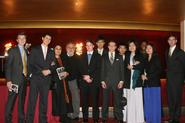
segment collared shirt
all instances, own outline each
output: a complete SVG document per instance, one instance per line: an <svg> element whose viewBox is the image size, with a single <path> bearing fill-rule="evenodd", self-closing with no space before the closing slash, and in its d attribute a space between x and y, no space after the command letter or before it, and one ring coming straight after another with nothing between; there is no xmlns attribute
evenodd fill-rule
<svg viewBox="0 0 185 123"><path fill-rule="evenodd" d="M110 55L113 55L113 59L115 59L115 50L114 52L110 52L108 53L109 55L109 60L112 56Z"/></svg>
<svg viewBox="0 0 185 123"><path fill-rule="evenodd" d="M44 57L44 59L46 59L47 51L48 47L43 45L42 43L41 45Z"/></svg>
<svg viewBox="0 0 185 123"><path fill-rule="evenodd" d="M89 51L91 52L87 51L87 54L91 54L92 55L94 51Z"/></svg>
<svg viewBox="0 0 185 123"><path fill-rule="evenodd" d="M97 49L98 53L102 56L103 54L103 50L105 49L101 48L103 49Z"/></svg>
<svg viewBox="0 0 185 123"><path fill-rule="evenodd" d="M176 47L176 45L172 47L170 47L169 52L170 57L173 53Z"/></svg>
<svg viewBox="0 0 185 123"><path fill-rule="evenodd" d="M25 50L23 46L18 45L20 51L21 57L22 59L23 55L23 49L25 53L26 54ZM27 54L26 56L26 62L27 60Z"/></svg>

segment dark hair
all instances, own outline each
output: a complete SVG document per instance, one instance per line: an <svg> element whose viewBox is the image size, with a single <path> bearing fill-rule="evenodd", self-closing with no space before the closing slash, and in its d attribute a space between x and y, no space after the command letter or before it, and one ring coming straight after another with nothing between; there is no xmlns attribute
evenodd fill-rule
<svg viewBox="0 0 185 123"><path fill-rule="evenodd" d="M111 43L115 43L116 47L117 45L116 41L112 40L111 39L108 43L108 45Z"/></svg>
<svg viewBox="0 0 185 123"><path fill-rule="evenodd" d="M51 34L49 33L44 33L43 32L42 37L50 36L51 38Z"/></svg>
<svg viewBox="0 0 185 123"><path fill-rule="evenodd" d="M126 48L127 48L127 45L123 43L122 43L118 45L120 46L118 47L123 46Z"/></svg>
<svg viewBox="0 0 185 123"><path fill-rule="evenodd" d="M149 46L151 46L153 50L153 51L152 55L155 56L153 55L157 55L157 51L155 47L152 43L148 43L146 47Z"/></svg>
<svg viewBox="0 0 185 123"><path fill-rule="evenodd" d="M26 33L24 32L19 32L17 35L17 39L18 37L18 36L22 35L26 37Z"/></svg>
<svg viewBox="0 0 185 123"><path fill-rule="evenodd" d="M101 40L105 41L105 38L101 35L99 35L96 41L97 43L100 39Z"/></svg>
<svg viewBox="0 0 185 123"><path fill-rule="evenodd" d="M134 43L136 47L136 51L138 51L139 47L138 49L138 45L137 41L133 40L129 40L131 41L128 41L128 48L130 44L133 43Z"/></svg>
<svg viewBox="0 0 185 123"><path fill-rule="evenodd" d="M86 43L88 43L88 42L94 45L95 45L93 41L88 39L87 41L86 39Z"/></svg>
<svg viewBox="0 0 185 123"><path fill-rule="evenodd" d="M178 40L177 36L173 34L171 34L168 36L168 40L170 37L174 37L177 41Z"/></svg>

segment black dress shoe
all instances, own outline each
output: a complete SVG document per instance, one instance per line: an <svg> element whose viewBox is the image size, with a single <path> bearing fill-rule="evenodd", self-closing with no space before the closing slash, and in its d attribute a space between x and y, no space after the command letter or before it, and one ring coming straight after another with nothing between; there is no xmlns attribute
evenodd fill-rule
<svg viewBox="0 0 185 123"><path fill-rule="evenodd" d="M77 118L73 118L72 120L77 121L79 121L79 117L75 117Z"/></svg>
<svg viewBox="0 0 185 123"><path fill-rule="evenodd" d="M88 119L83 119L83 123L88 123Z"/></svg>
<svg viewBox="0 0 185 123"><path fill-rule="evenodd" d="M98 121L99 120L95 119L94 118L93 123L98 123Z"/></svg>
<svg viewBox="0 0 185 123"><path fill-rule="evenodd" d="M170 119L169 121L168 119L168 123L174 123L174 121Z"/></svg>
<svg viewBox="0 0 185 123"><path fill-rule="evenodd" d="M107 120L102 120L102 123L107 123Z"/></svg>

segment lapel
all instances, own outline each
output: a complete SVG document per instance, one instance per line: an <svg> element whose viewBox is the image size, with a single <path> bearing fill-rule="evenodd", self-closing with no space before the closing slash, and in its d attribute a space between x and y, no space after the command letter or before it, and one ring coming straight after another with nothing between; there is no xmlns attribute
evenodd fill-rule
<svg viewBox="0 0 185 123"><path fill-rule="evenodd" d="M40 53L43 60L44 62L44 56L41 44L39 47L39 49Z"/></svg>
<svg viewBox="0 0 185 123"><path fill-rule="evenodd" d="M19 58L20 60L21 65L23 65L22 61L21 52L18 46L16 46L16 51L18 56L18 60Z"/></svg>
<svg viewBox="0 0 185 123"><path fill-rule="evenodd" d="M107 53L106 56L106 60L111 67L114 63L112 65L109 58L109 53Z"/></svg>
<svg viewBox="0 0 185 123"><path fill-rule="evenodd" d="M176 46L170 58L169 53L169 48L167 54L169 59L173 59L176 58L178 51L178 50L177 46Z"/></svg>

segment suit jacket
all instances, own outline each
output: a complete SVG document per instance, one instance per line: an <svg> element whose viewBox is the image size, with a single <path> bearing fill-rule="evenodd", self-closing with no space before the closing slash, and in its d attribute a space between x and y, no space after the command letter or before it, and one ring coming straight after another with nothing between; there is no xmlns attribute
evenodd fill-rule
<svg viewBox="0 0 185 123"><path fill-rule="evenodd" d="M167 78L169 81L167 82L170 82L170 80L174 81L173 80L171 79L175 77L176 78L176 82L178 82L183 83L184 79L185 67L185 55L184 51L179 48L178 49L177 45L173 52L172 56L169 56L169 48L166 52L166 56L167 72ZM174 83L176 83L174 82L172 82Z"/></svg>
<svg viewBox="0 0 185 123"><path fill-rule="evenodd" d="M147 56L144 63L144 67L146 74L146 75L148 79L149 80L145 80L144 85L148 87L159 87L160 85L160 76L162 69L159 57L157 56L159 55L153 55L151 59L149 60L151 61L148 61L148 57Z"/></svg>
<svg viewBox="0 0 185 123"><path fill-rule="evenodd" d="M105 49L103 49L103 51L102 55L99 55L103 57L104 56L109 52ZM95 52L97 52L98 54L98 52L97 48Z"/></svg>
<svg viewBox="0 0 185 123"><path fill-rule="evenodd" d="M130 71L127 67L129 63L130 65L130 57L131 53L129 52L128 51L125 55L125 62L124 60L125 68L125 88L126 88L130 89L130 85L131 81L130 81L132 76L131 75L131 69ZM141 76L142 73L144 68L143 63L144 62L143 55L138 52L137 54L136 52L135 58L134 56L135 61L139 61L140 63L138 65L134 65L133 68L134 70L138 70L140 73L139 77L140 75ZM143 82L142 81L140 76L137 81L136 86L137 87L141 87L143 86Z"/></svg>
<svg viewBox="0 0 185 123"><path fill-rule="evenodd" d="M87 53L82 54L82 56L80 58L80 71L81 75L91 75L89 76L93 79L93 83L98 84L99 86L100 77L101 61L101 57L97 52L93 52L92 56L91 57L90 63L88 66L88 58Z"/></svg>
<svg viewBox="0 0 185 123"><path fill-rule="evenodd" d="M12 81L13 84L19 84L17 85L21 84L21 83L23 80L23 66L21 54L18 46L17 46L13 48L11 48L8 52L8 57L6 59L6 63L5 76L7 81ZM26 49L25 50L27 57L28 55L28 53Z"/></svg>
<svg viewBox="0 0 185 123"><path fill-rule="evenodd" d="M101 83L102 81L107 82L105 83L109 86L116 85L121 81L124 81L124 65L123 60L121 56L119 54L115 53L114 63L112 65L109 59L108 53L103 57L102 61L101 72Z"/></svg>
<svg viewBox="0 0 185 123"><path fill-rule="evenodd" d="M53 50L49 48L48 49L46 57L46 59L44 59L43 51L42 50L41 45L40 45L38 46L37 46L33 48L32 49L29 56L29 64L28 71L29 69L29 74L32 74L32 78L34 75L35 77L44 78L51 78L51 75L46 76L46 77L42 74L42 70L49 69L50 69L52 73L52 64L54 64L54 61L55 59Z"/></svg>

